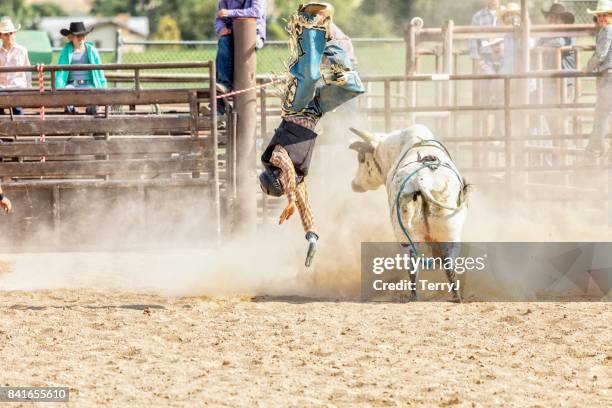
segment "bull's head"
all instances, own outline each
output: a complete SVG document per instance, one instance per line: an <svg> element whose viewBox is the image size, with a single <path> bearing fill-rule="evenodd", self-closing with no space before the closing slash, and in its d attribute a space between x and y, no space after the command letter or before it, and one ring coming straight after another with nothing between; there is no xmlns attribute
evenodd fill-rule
<svg viewBox="0 0 612 408"><path fill-rule="evenodd" d="M362 140L354 142L348 147L358 153L358 166L357 173L351 184L354 192L364 192L370 190L375 190L384 184L384 176L383 171L379 163L375 157L375 152L379 142L376 136L366 132L351 128L350 130L361 138Z"/></svg>

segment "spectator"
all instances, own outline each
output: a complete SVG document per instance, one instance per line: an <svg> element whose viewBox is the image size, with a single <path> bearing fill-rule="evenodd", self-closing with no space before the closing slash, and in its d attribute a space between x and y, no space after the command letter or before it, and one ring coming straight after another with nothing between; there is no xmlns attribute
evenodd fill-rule
<svg viewBox="0 0 612 408"><path fill-rule="evenodd" d="M559 3L555 3L550 7L549 11L541 10L547 21L547 23L552 25L559 24L573 24L575 21L575 17L572 13L567 11L563 5ZM539 39L537 45L541 46L559 48L571 46L575 45L575 38L571 37L554 37L550 38L543 38ZM564 50L562 53L561 68L565 70L574 70L577 68L575 50Z"/></svg>
<svg viewBox="0 0 612 408"><path fill-rule="evenodd" d="M71 22L68 29L63 29L59 32L69 40L61 51L58 64L64 65L101 64L100 54L92 42L86 42L86 35L90 33L91 29L87 30L83 22ZM103 73L101 70L85 70L83 71L58 71L56 74L56 89L60 89L64 88L69 89L106 88L107 82ZM86 110L87 114L95 114L97 110L97 106L88 106ZM68 106L64 109L66 113L76 113L74 106Z"/></svg>
<svg viewBox="0 0 612 408"><path fill-rule="evenodd" d="M503 51L503 65L501 71L504 74L511 74L516 73L515 61L520 48L515 46L514 35L515 34L511 33L504 36ZM500 12L499 18L504 25L515 27L519 27L521 24L521 9L518 3L510 2L504 10ZM535 41L533 38L529 38L529 49L533 48L535 45ZM535 90L535 82L530 80L530 91Z"/></svg>
<svg viewBox="0 0 612 408"><path fill-rule="evenodd" d="M501 62L502 52L501 43L504 39L498 38L479 39L470 40L469 45L470 56L473 62L473 72L477 74L498 74L502 64ZM473 82L473 103L476 105L493 105L500 104L503 93L502 82L495 80L482 80ZM485 8L478 11L472 18L471 25L481 27L492 27L497 25L500 6L500 0L487 0L485 3ZM474 122L479 124L478 129L482 126L482 130L475 129L476 133L481 131L488 137L491 128L488 112L475 113L480 117ZM494 127L493 133L500 133L495 124L500 122L501 118L497 117L493 119ZM500 116L502 113L497 113L493 116Z"/></svg>
<svg viewBox="0 0 612 408"><path fill-rule="evenodd" d="M22 46L15 42L16 33L20 29L20 25L16 27L10 18L6 17L0 20L0 37L2 40L2 46L0 49L0 67L10 67L29 66L30 64L27 50ZM0 88L26 88L31 86L31 74L24 72L16 72L14 73L0 73ZM22 114L22 108L18 107L12 107L13 114L18 115ZM4 114L4 108L0 108L0 114Z"/></svg>
<svg viewBox="0 0 612 408"><path fill-rule="evenodd" d="M563 47L567 47L575 45L575 38L571 37L553 37L549 38L540 38L537 42L537 46L545 48L543 56L543 69L551 69L576 70L577 66L576 59L576 54L574 50L563 50L561 53L561 62L558 58L558 54L555 50ZM562 4L555 3L550 7L549 11L541 10L548 23L552 25L563 24L573 24L575 20L574 15L566 10ZM542 79L543 97L544 103L559 103L559 81L556 79ZM551 113L543 115L542 134L560 134L562 130L559 126L559 115L555 113ZM572 99L575 86L575 79L566 79L566 94L568 98Z"/></svg>
<svg viewBox="0 0 612 408"><path fill-rule="evenodd" d="M585 70L587 72L597 72L601 74L597 79L597 98L593 128L589 140L586 153L590 156L599 157L603 155L606 149L605 138L609 131L609 117L612 110L612 0L599 0L597 6L596 10L588 10L589 13L595 15L598 29L595 52L589 61Z"/></svg>
<svg viewBox="0 0 612 408"><path fill-rule="evenodd" d="M215 22L215 28L216 32L219 37L216 61L217 85L220 93L225 93L230 92L233 88L234 52L233 21L236 18L256 18L257 41L256 46L257 51L263 47L266 36L266 0L219 0L218 9ZM223 103L218 103L218 114L225 114L225 107Z"/></svg>
<svg viewBox="0 0 612 408"><path fill-rule="evenodd" d="M475 64L478 73L485 74L491 74L495 73L494 65L493 52L494 52L491 44L495 42L494 40L478 39L476 40L471 40L469 44L470 55ZM500 7L500 0L487 0L487 4L485 8L477 12L472 18L471 25L483 27L490 26L496 26L498 17L497 15Z"/></svg>

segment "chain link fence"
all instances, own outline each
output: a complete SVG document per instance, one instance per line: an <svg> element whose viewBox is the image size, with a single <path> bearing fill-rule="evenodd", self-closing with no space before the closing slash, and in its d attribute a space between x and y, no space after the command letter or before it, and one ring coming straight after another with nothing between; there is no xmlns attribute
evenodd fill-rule
<svg viewBox="0 0 612 408"><path fill-rule="evenodd" d="M183 41L179 42L157 41L127 42L122 43L120 50L120 61L124 63L180 62L189 61L206 61L215 59L217 45L216 41ZM400 75L405 73L405 43L403 38L373 39L354 39L353 43L358 64L359 70L362 74L393 75ZM278 74L284 72L286 63L289 57L288 44L284 41L268 41L264 47L257 53L258 74ZM136 52L135 48L143 48ZM112 56L107 54L106 59Z"/></svg>
<svg viewBox="0 0 612 408"><path fill-rule="evenodd" d="M579 24L593 23L593 16L587 13L587 9L595 9L598 1L584 0L563 0L559 2L564 5L568 11L572 12L575 16L576 20L575 22Z"/></svg>

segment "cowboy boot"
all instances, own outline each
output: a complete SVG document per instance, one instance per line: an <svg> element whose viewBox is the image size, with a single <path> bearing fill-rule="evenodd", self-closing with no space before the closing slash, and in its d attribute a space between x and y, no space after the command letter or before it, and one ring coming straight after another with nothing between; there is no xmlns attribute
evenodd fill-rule
<svg viewBox="0 0 612 408"><path fill-rule="evenodd" d="M287 29L290 35L289 43L292 56L289 65L290 77L287 90L283 99L283 110L288 114L300 112L307 108L314 98L316 93L317 85L321 78L321 63L326 42L331 36L330 26L331 22L331 13L329 7L323 7L322 3L311 3L300 7L299 12L290 19Z"/></svg>

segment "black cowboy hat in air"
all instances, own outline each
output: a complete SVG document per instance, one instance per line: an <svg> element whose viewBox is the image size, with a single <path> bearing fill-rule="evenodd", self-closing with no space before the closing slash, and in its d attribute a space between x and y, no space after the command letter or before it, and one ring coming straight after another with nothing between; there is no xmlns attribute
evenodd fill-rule
<svg viewBox="0 0 612 408"><path fill-rule="evenodd" d="M61 29L60 32L63 36L67 36L71 34L74 35L86 35L90 33L93 29L94 28L86 29L86 28L83 22L71 22L69 28L67 29Z"/></svg>
<svg viewBox="0 0 612 408"><path fill-rule="evenodd" d="M573 24L575 21L575 17L572 13L567 11L563 5L559 3L553 3L548 11L541 9L542 14L546 17L550 15L555 15L560 17L564 24Z"/></svg>

